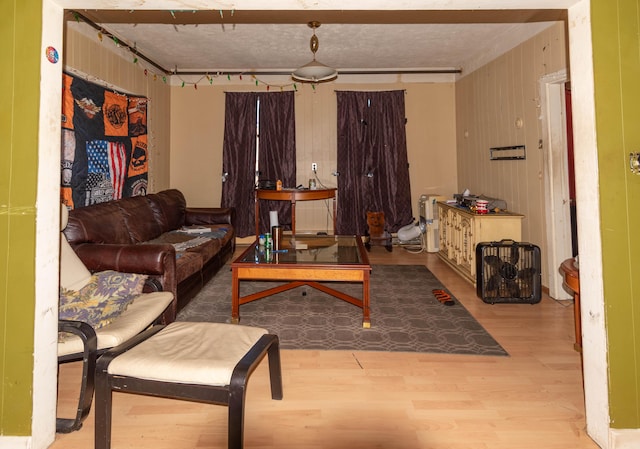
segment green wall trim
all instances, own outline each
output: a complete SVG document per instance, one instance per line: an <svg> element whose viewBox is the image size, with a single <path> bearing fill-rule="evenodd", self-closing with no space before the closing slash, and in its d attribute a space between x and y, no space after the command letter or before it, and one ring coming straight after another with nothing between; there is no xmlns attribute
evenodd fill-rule
<svg viewBox="0 0 640 449"><path fill-rule="evenodd" d="M638 37L640 29L640 0L592 0L591 4L597 136L602 233L604 297L608 343L610 420L612 428L621 429L640 428L640 290L640 245L636 234L640 226L640 176L631 174L629 167L629 152L640 152L640 41Z"/></svg>
<svg viewBox="0 0 640 449"><path fill-rule="evenodd" d="M0 107L0 135L4 136L0 162L0 270L3 288L0 294L0 435L17 436L30 436L33 411L34 328L35 322L35 281L36 201L38 158L38 141L42 20L42 0L10 0L3 3L3 13L0 17L0 39L5 49L3 69L0 73L0 84L6 88Z"/></svg>

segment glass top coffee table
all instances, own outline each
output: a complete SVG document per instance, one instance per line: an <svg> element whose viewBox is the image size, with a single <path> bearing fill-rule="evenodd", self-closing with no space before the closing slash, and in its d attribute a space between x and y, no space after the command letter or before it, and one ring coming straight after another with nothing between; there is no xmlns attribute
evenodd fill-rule
<svg viewBox="0 0 640 449"><path fill-rule="evenodd" d="M369 284L371 268L366 251L360 236L302 236L298 234L294 238L290 236L283 236L280 251L268 252L256 242L248 247L232 264L232 322L238 323L240 319L239 309L240 305L301 286L310 286L363 309L363 328L370 328L369 291ZM240 297L240 282L249 280L276 281L285 283L263 291ZM339 282L362 283L362 298L357 298L329 287L325 282Z"/></svg>

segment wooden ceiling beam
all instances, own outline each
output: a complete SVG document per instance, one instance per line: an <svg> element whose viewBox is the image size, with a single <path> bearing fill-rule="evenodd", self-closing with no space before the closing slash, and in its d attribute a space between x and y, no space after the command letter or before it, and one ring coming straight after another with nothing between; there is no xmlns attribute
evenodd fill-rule
<svg viewBox="0 0 640 449"><path fill-rule="evenodd" d="M384 11L326 10L306 11L222 10L174 11L162 10L78 10L79 13L98 24L122 23L151 24L255 24L306 24L311 20L317 20L324 24L464 24L487 23L529 23L567 20L567 11L563 9L530 10L520 9L505 9L501 10L404 10Z"/></svg>

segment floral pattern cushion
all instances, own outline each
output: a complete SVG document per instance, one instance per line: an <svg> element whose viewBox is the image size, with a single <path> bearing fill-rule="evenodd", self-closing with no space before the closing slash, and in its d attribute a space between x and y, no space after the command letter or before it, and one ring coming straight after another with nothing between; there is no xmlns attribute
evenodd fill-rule
<svg viewBox="0 0 640 449"><path fill-rule="evenodd" d="M97 329L108 324L125 310L135 297L141 294L147 277L146 275L118 272L109 270L93 274L89 282L79 290L60 289L59 308L59 319L83 321Z"/></svg>

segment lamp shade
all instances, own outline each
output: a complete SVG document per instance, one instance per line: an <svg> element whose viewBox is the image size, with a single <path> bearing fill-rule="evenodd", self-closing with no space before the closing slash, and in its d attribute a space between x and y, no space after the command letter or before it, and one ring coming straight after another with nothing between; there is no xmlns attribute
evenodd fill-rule
<svg viewBox="0 0 640 449"><path fill-rule="evenodd" d="M319 62L314 59L306 65L302 66L292 73L292 77L295 81L315 83L329 81L336 79L338 75L336 70Z"/></svg>
<svg viewBox="0 0 640 449"><path fill-rule="evenodd" d="M338 74L336 70L317 61L315 57L317 51L319 47L319 42L314 30L320 26L320 22L313 21L308 23L308 26L313 29L313 34L310 40L310 48L313 54L313 60L307 64L299 68L292 73L292 79L295 81L310 83L315 83L331 81L337 78Z"/></svg>

